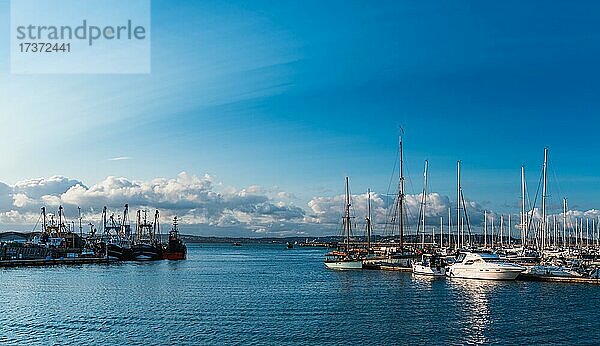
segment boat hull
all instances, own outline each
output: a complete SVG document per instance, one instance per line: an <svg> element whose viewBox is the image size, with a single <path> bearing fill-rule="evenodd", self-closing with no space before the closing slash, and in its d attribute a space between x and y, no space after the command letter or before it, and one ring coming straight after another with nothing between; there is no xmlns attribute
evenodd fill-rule
<svg viewBox="0 0 600 346"><path fill-rule="evenodd" d="M130 260L133 258L132 254L132 250L129 248L122 247L118 245L114 244L108 244L107 252L108 256L109 259L116 260L125 261Z"/></svg>
<svg viewBox="0 0 600 346"><path fill-rule="evenodd" d="M182 260L186 259L186 252L184 251L167 251L163 252L163 259L170 260Z"/></svg>
<svg viewBox="0 0 600 346"><path fill-rule="evenodd" d="M362 269L362 260L341 260L339 261L327 261L325 262L325 266L330 269L341 270L353 270Z"/></svg>
<svg viewBox="0 0 600 346"><path fill-rule="evenodd" d="M418 275L437 277L445 277L446 273L446 269L445 267L433 268L416 263L412 265L412 268L413 274Z"/></svg>
<svg viewBox="0 0 600 346"><path fill-rule="evenodd" d="M162 250L156 246L154 246L147 244L137 244L132 247L132 256L134 260L143 261L159 260L162 259Z"/></svg>
<svg viewBox="0 0 600 346"><path fill-rule="evenodd" d="M519 274L524 270L520 269L494 269L472 268L465 268L453 267L451 266L447 272L447 276L454 278L468 279L491 280L497 280L502 281L511 280L515 280Z"/></svg>

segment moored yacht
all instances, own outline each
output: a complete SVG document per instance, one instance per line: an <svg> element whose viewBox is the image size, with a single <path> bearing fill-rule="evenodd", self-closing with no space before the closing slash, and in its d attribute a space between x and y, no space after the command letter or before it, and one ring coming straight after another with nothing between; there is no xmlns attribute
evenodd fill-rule
<svg viewBox="0 0 600 346"><path fill-rule="evenodd" d="M514 280L521 273L527 269L525 267L502 260L498 255L490 253L461 252L456 262L447 269L447 276L454 278L476 279L487 280Z"/></svg>
<svg viewBox="0 0 600 346"><path fill-rule="evenodd" d="M337 249L326 254L324 263L327 268L332 269L344 270L353 269L362 269L363 265L363 260L368 253L368 250L352 247L350 243L350 235L352 231L350 211L351 203L350 204L349 181L347 176L346 178L345 212L343 219L343 224L345 232L345 244L341 246Z"/></svg>
<svg viewBox="0 0 600 346"><path fill-rule="evenodd" d="M445 264L442 259L438 256L433 255L429 254L423 254L421 261L414 262L412 265L412 270L414 275L420 275L438 277L444 277L446 274L446 269Z"/></svg>
<svg viewBox="0 0 600 346"><path fill-rule="evenodd" d="M363 260L361 254L355 254L344 251L340 251L336 250L326 254L325 266L330 269L347 270L358 269L362 269L363 265Z"/></svg>

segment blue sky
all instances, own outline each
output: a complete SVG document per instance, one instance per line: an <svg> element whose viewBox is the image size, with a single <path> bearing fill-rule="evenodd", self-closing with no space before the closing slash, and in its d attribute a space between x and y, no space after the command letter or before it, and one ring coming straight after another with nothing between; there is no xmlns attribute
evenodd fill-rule
<svg viewBox="0 0 600 346"><path fill-rule="evenodd" d="M10 185L24 179L62 175L93 184L111 175L140 179L172 177L183 171L201 176L207 172L228 186L276 186L299 197L296 204L304 207L312 197L342 193L344 175L350 175L354 192L387 190L396 155L398 128L404 126L406 163L415 193L420 189L423 160L430 159L430 188L447 196L454 196L456 159L463 162L465 195L496 210L519 202L521 163L526 165L530 187L538 182L544 145L550 148L550 193L557 204L565 194L573 207L594 208L600 189L597 158L600 99L600 29L597 24L600 3L588 2L510 2L382 1L377 3L352 1L227 1L179 1L153 0L152 5L152 73L148 75L9 75L6 50L0 51L0 149L0 180ZM8 1L0 0L0 36L7 42ZM115 157L128 157L132 160L107 161Z"/></svg>

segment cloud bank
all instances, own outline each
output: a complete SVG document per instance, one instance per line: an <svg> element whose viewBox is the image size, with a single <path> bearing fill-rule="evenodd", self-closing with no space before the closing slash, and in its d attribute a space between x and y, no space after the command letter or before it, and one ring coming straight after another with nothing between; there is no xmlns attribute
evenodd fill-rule
<svg viewBox="0 0 600 346"><path fill-rule="evenodd" d="M185 232L205 235L228 236L303 236L336 235L341 227L345 198L342 194L334 196L315 196L306 203L296 204L298 200L294 194L275 187L269 188L254 185L243 188L227 187L210 175L198 176L183 172L173 178L160 178L143 181L111 176L95 184L89 186L79 180L61 176L24 180L12 186L0 182L0 231L11 229L31 230L38 221L41 207L45 206L49 212L55 212L61 204L69 221L77 221L78 206L82 209L83 224L92 223L99 226L102 207L107 206L112 214L121 215L125 203L129 204L132 216L139 209L160 210L162 225L168 225L173 216L177 215ZM438 226L442 217L446 228L449 209L452 216L451 222L456 223L456 207L449 197L434 192L427 195L426 220L428 227ZM371 193L372 220L377 234L384 234L395 203L393 196ZM366 193L351 196L353 222L357 229L363 229L368 197ZM409 195L404 196L408 224L414 232L418 220L422 194ZM482 205L474 201L466 201L470 222L475 229L483 227L484 211ZM580 211L570 210L569 223L576 218L598 218L600 214L598 210ZM499 223L499 214L488 211L488 217ZM513 215L513 226L518 227L518 215ZM534 218L539 221L539 211L534 210ZM557 221L562 223L562 216L557 216Z"/></svg>

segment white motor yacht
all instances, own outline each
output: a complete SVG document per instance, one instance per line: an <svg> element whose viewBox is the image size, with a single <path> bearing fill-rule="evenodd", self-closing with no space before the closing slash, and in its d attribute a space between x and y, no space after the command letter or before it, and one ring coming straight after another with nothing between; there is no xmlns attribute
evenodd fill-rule
<svg viewBox="0 0 600 346"><path fill-rule="evenodd" d="M446 275L452 278L478 279L485 280L514 280L521 273L527 269L524 267L501 259L495 254L489 253L461 252L456 262L447 269Z"/></svg>

